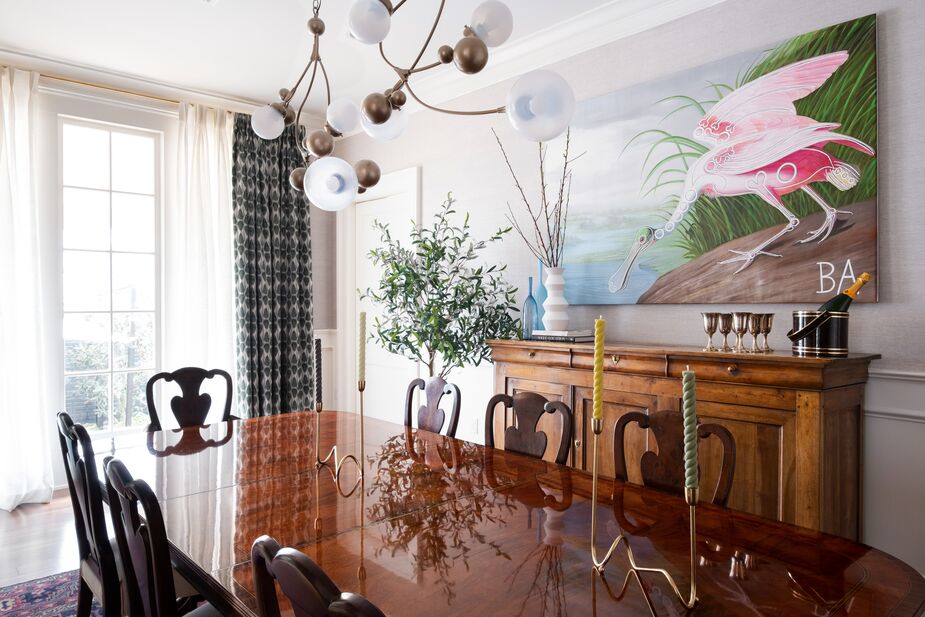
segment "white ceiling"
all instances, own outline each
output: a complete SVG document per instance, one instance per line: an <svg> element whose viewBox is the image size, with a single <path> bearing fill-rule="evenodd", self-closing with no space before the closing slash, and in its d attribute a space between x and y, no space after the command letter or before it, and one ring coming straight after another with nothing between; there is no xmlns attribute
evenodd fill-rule
<svg viewBox="0 0 925 617"><path fill-rule="evenodd" d="M115 78L137 77L154 84L164 84L249 101L273 100L279 87L290 87L306 63L311 45L305 23L311 15L311 0L0 0L0 50L60 61L62 70L102 69ZM334 97L346 96L358 101L371 91L381 91L394 83L395 75L379 60L377 48L360 44L347 36L345 24L351 0L323 0L321 14L328 28L321 41L321 52L330 77ZM509 44L586 13L624 0L506 0L514 15L515 29ZM386 41L386 51L395 63L408 66L421 46L438 7L440 0L409 0L393 19L392 31ZM444 15L424 61L436 60L436 48L443 44L453 45L462 35L462 29L480 0L448 0ZM320 90L309 105L314 113L324 108ZM451 67L440 67L432 71L458 73Z"/></svg>

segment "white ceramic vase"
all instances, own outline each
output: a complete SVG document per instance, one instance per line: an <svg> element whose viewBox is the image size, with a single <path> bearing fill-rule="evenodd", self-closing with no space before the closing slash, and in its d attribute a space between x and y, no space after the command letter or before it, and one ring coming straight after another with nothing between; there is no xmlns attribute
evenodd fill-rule
<svg viewBox="0 0 925 617"><path fill-rule="evenodd" d="M563 267L551 267L546 269L546 275L545 284L548 296L543 303L544 313L542 320L545 330L567 330L569 325L568 304L564 295L565 283Z"/></svg>

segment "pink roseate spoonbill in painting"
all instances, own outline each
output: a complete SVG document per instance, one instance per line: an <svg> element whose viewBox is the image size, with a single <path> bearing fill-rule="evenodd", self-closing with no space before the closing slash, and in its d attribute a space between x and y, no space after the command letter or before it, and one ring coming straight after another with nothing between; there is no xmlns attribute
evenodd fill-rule
<svg viewBox="0 0 925 617"><path fill-rule="evenodd" d="M805 191L827 214L823 226L809 233L801 242L826 239L834 227L838 214L851 214L831 207L810 185L817 182L827 182L845 192L859 183L860 170L826 152L823 147L831 143L843 145L873 156L873 148L855 138L835 132L840 125L798 115L793 103L819 88L848 59L848 52L840 51L790 64L738 88L717 102L700 121L694 132L695 138L712 147L688 169L678 205L668 220L661 228L644 227L639 230L624 262L610 278L608 288L612 293L626 288L631 267L641 253L674 230L700 195L719 197L755 194L784 215L788 221L785 227L749 251L730 251L737 255L719 263L743 262L735 274L749 266L760 255L781 257L764 249L798 226L800 220L784 205L783 196L798 190Z"/></svg>

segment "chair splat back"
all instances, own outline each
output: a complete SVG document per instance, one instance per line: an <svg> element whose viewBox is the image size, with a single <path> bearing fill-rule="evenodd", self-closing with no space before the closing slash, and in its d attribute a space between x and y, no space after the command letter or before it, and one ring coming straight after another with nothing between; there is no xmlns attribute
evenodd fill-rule
<svg viewBox="0 0 925 617"><path fill-rule="evenodd" d="M409 384L406 395L405 426L412 427L412 418L413 398L415 389L424 390L426 403L419 407L417 415L418 428L439 434L443 429L447 415L444 410L440 408L440 402L444 396L452 396L453 404L446 433L449 437L455 437L458 425L461 402L461 394L459 388L454 384L447 383L444 379L438 376L426 381L422 379L415 379Z"/></svg>
<svg viewBox="0 0 925 617"><path fill-rule="evenodd" d="M265 535L257 539L252 546L252 562L258 610L262 617L281 617L276 588L276 582L285 596L289 599L296 617L386 617L377 607L360 595L342 592L317 564L302 552L291 548L281 548L275 539Z"/></svg>
<svg viewBox="0 0 925 617"><path fill-rule="evenodd" d="M684 488L683 465L683 415L676 411L659 411L649 414L638 412L629 412L620 417L614 427L614 460L615 476L624 481L628 479L624 443L626 427L631 423L636 423L643 429L650 429L657 440L658 454L650 450L645 452L640 459L640 470L644 485L675 494L683 494ZM728 429L717 424L698 424L698 439L705 439L714 434L723 445L723 458L720 472L711 502L718 505L726 505L733 480L736 453L734 440Z"/></svg>
<svg viewBox="0 0 925 617"><path fill-rule="evenodd" d="M514 424L506 428L504 434L504 450L509 450L537 458L542 458L547 446L548 437L544 432L536 430L543 413L553 414L558 412L562 419L562 432L555 462L560 465L566 463L572 441L573 429L572 412L566 404L560 401L549 401L541 395L530 392L518 392L512 397L506 394L497 394L489 401L485 418L485 438L487 447L494 448L494 418L496 406L502 402L506 409L513 409Z"/></svg>
<svg viewBox="0 0 925 617"><path fill-rule="evenodd" d="M144 480L135 480L122 462L116 459L107 459L106 467L107 487L113 524L122 559L125 584L129 597L130 614L134 617L177 617L176 593L166 531L161 510L154 493Z"/></svg>
<svg viewBox="0 0 925 617"><path fill-rule="evenodd" d="M59 438L73 511L77 535L79 555L82 567L90 567L102 583L103 597L98 600L110 611L117 611L121 605L119 576L114 552L110 543L105 520L103 495L99 480L91 438L84 426L74 423L70 415L62 411L57 417Z"/></svg>
<svg viewBox="0 0 925 617"><path fill-rule="evenodd" d="M154 401L154 387L157 381L162 379L166 382L176 382L180 388L182 395L173 397L170 402L171 409L180 427L200 426L205 424L212 402L211 396L206 393L199 393L204 380L219 376L226 382L226 396L221 421L231 420L232 388L232 378L226 371L219 369L208 370L196 367L185 367L172 372L162 372L155 375L147 382L146 391L147 403L150 419L149 431L161 430L161 422Z"/></svg>

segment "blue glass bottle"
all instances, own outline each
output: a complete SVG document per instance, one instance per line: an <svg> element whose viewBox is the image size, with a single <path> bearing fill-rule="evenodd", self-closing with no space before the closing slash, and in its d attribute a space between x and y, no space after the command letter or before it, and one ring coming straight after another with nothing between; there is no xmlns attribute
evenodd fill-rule
<svg viewBox="0 0 925 617"><path fill-rule="evenodd" d="M528 278L528 294L523 305L521 318L522 322L522 338L525 340L531 337L535 328L537 309L537 304L532 292L532 286L533 276Z"/></svg>
<svg viewBox="0 0 925 617"><path fill-rule="evenodd" d="M534 327L535 332L545 330L542 321L544 314L543 304L548 297L548 293L544 283L544 270L542 261L538 259L539 279L535 301L537 305L536 320Z"/></svg>

